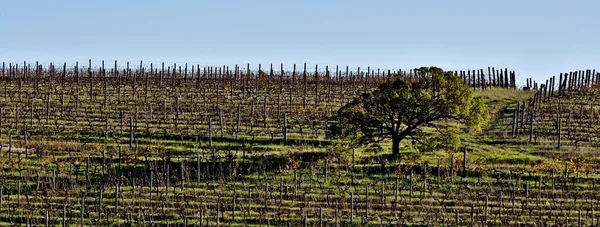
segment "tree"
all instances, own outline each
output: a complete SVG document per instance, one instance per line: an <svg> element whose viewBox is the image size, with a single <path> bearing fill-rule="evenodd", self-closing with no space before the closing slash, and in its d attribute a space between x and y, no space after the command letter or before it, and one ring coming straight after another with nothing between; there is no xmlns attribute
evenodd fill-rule
<svg viewBox="0 0 600 227"><path fill-rule="evenodd" d="M460 140L457 131L449 127L449 123L458 122L467 126L463 130L480 131L482 126L488 121L489 113L481 97L474 97L474 92L465 84L461 78L436 67L414 69L415 75L409 76L404 76L400 74L392 75L390 80L369 93L364 93L338 110L337 114L333 116L328 126L328 137L333 138L350 139L354 145L377 144L385 139L391 138L393 156L398 158L400 150L400 143L405 139L410 138L413 143L423 148L436 149L442 146L449 146L458 147ZM428 133L422 130L426 128L435 129L434 133Z"/></svg>

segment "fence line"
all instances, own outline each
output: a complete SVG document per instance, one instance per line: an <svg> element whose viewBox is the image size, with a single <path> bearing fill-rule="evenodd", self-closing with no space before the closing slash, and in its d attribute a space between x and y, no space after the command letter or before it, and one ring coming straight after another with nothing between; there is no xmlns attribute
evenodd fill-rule
<svg viewBox="0 0 600 227"><path fill-rule="evenodd" d="M557 149L561 149L561 146L568 145L577 147L586 146L598 147L600 143L600 135L596 129L600 125L597 119L598 110L594 107L598 104L595 98L597 94L597 88L600 88L600 74L596 70L588 69L564 73L560 73L558 77L553 76L539 84L531 78L526 80L526 86L536 90L533 97L523 102L518 103L512 114L511 136L527 136L529 142L536 142L540 139L549 140L556 144Z"/></svg>
<svg viewBox="0 0 600 227"><path fill-rule="evenodd" d="M191 79L199 77L206 78L208 73L210 78L223 79L237 79L238 73L257 77L263 73L269 72L267 76L278 76L289 77L296 73L301 73L297 68L302 70L302 74L327 76L331 74L333 78L353 77L364 80L375 79L375 84L382 81L381 79L390 74L402 74L408 76L414 75L413 70L391 69L384 69L365 67L353 69L337 66L333 67L316 65L312 68L305 63L301 65L294 64L291 68L282 64L259 65L252 68L249 63L244 65L202 66L198 64L179 64L175 63L171 65L162 63L158 64L140 62L139 66L127 62L124 66L116 61L108 63L102 60L101 63L89 61L84 63L77 62L73 65L48 63L46 67L38 62L34 64L26 62L20 63L2 63L2 69L3 76L16 77L20 76L27 78L35 76L43 80L48 74L61 73L66 77L80 76L81 78L104 77L147 77L154 78L165 75L169 77L186 77L183 79ZM517 88L515 70L497 69L491 66L486 69L468 70L454 70L454 74L461 77L465 83L469 84L472 88L479 88L484 89L492 87ZM235 77L231 77L234 73Z"/></svg>

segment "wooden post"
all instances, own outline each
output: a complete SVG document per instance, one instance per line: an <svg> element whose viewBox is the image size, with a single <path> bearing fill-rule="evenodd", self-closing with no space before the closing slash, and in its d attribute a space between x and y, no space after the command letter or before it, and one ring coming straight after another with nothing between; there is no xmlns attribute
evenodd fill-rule
<svg viewBox="0 0 600 227"><path fill-rule="evenodd" d="M181 189L183 190L185 183L186 179L185 178L185 165L184 161L180 161L180 168L181 174L180 172Z"/></svg>
<svg viewBox="0 0 600 227"><path fill-rule="evenodd" d="M578 226L580 227L584 226L582 224L582 213L580 208L578 211Z"/></svg>
<svg viewBox="0 0 600 227"><path fill-rule="evenodd" d="M240 129L241 119L241 112L240 108L241 110L240 104L238 104L237 109L237 121L236 126L235 139L237 142L238 138L238 134Z"/></svg>
<svg viewBox="0 0 600 227"><path fill-rule="evenodd" d="M223 139L224 137L224 131L223 116L222 110L219 110L219 115L220 131L220 138Z"/></svg>
<svg viewBox="0 0 600 227"><path fill-rule="evenodd" d="M557 150L560 150L561 148L561 121L558 111L557 114L557 124L556 128L557 132L556 131L557 135Z"/></svg>
<svg viewBox="0 0 600 227"><path fill-rule="evenodd" d="M502 69L498 69L500 70L495 70L497 71L498 79L498 86L502 88L504 88L504 84L503 73Z"/></svg>
<svg viewBox="0 0 600 227"><path fill-rule="evenodd" d="M304 86L303 87L303 108L306 108L307 86L307 72L306 74L307 65L308 64L304 63L303 72L303 82Z"/></svg>
<svg viewBox="0 0 600 227"><path fill-rule="evenodd" d="M91 64L91 59L89 59L88 71L88 75L90 80L90 99L93 103L94 100L93 89L93 74L91 68L92 67Z"/></svg>
<svg viewBox="0 0 600 227"><path fill-rule="evenodd" d="M85 198L87 197L83 196L82 196L80 209L80 213L81 225L83 226L85 220L84 219L85 216L84 215L86 214L85 209Z"/></svg>
<svg viewBox="0 0 600 227"><path fill-rule="evenodd" d="M460 226L460 222L459 211L457 208L455 211L455 226Z"/></svg>
<svg viewBox="0 0 600 227"><path fill-rule="evenodd" d="M513 137L517 135L516 131L518 130L517 120L518 118L520 104L521 103L517 102L517 107L514 112L513 116L513 120L511 132L511 136L513 136Z"/></svg>
<svg viewBox="0 0 600 227"><path fill-rule="evenodd" d="M8 149L9 157L10 158L11 155L12 157L12 143L13 145L12 139L13 141L12 136L12 134L10 134L9 137L9 151Z"/></svg>
<svg viewBox="0 0 600 227"><path fill-rule="evenodd" d="M323 212L322 207L319 207L319 223L320 227L323 227Z"/></svg>
<svg viewBox="0 0 600 227"><path fill-rule="evenodd" d="M488 219L487 221L488 207L488 196L485 196L484 209L484 224L487 225Z"/></svg>
<svg viewBox="0 0 600 227"><path fill-rule="evenodd" d="M208 124L208 131L209 143L209 147L212 147L212 121L209 117Z"/></svg>
<svg viewBox="0 0 600 227"><path fill-rule="evenodd" d="M509 88L510 87L509 80L509 75L508 70L506 67L504 70L504 77L505 81L504 82L505 88Z"/></svg>
<svg viewBox="0 0 600 227"><path fill-rule="evenodd" d="M555 185L555 169L552 169L551 175L552 183L551 181L552 185L552 188L551 192L554 197Z"/></svg>
<svg viewBox="0 0 600 227"><path fill-rule="evenodd" d="M354 171L355 167L355 149L353 146L352 151L352 168Z"/></svg>
<svg viewBox="0 0 600 227"><path fill-rule="evenodd" d="M519 127L524 128L524 126L525 120L524 122L525 111L526 107L525 106L526 103L524 101L523 103L518 111L521 113L517 115L521 118L516 120L519 122L517 122L516 131L517 135L519 135Z"/></svg>
<svg viewBox="0 0 600 227"><path fill-rule="evenodd" d="M352 225L354 221L354 192L352 189L351 193L350 202L351 203L350 210L350 225Z"/></svg>
<svg viewBox="0 0 600 227"><path fill-rule="evenodd" d="M491 68L492 82L492 86L497 87L498 85L498 81L496 75L497 77L495 67L493 67ZM488 66L488 71L490 71L489 67Z"/></svg>
<svg viewBox="0 0 600 227"><path fill-rule="evenodd" d="M399 184L399 178L400 177L396 176L395 184L394 195L394 203L397 203L398 201Z"/></svg>
<svg viewBox="0 0 600 227"><path fill-rule="evenodd" d="M595 204L594 202L591 206L591 222L592 222L591 226L595 226Z"/></svg>
<svg viewBox="0 0 600 227"><path fill-rule="evenodd" d="M8 80L6 77L5 72L6 74L6 65L4 61L2 64L2 76L0 77L3 81L4 79L6 84L6 80Z"/></svg>
<svg viewBox="0 0 600 227"><path fill-rule="evenodd" d="M66 217L66 204L63 204L63 208L62 211L63 209L63 214L62 221L63 227L66 227L67 226Z"/></svg>
<svg viewBox="0 0 600 227"><path fill-rule="evenodd" d="M289 87L288 86L289 92L289 110L288 110L290 114L292 113L293 109L293 93L295 90L295 86L296 68L296 64L293 64L292 78L291 79Z"/></svg>
<svg viewBox="0 0 600 227"><path fill-rule="evenodd" d="M315 68L315 76L314 74L315 82L315 106L318 106L319 104L319 80L318 65L316 65Z"/></svg>
<svg viewBox="0 0 600 227"><path fill-rule="evenodd" d="M558 90L558 95L561 95L562 94L563 86L563 73L560 73L559 75Z"/></svg>
<svg viewBox="0 0 600 227"><path fill-rule="evenodd" d="M0 109L0 137L2 134L2 123L4 112L4 110L1 106Z"/></svg>
<svg viewBox="0 0 600 227"><path fill-rule="evenodd" d="M503 195L502 191L499 191L498 200L499 205L499 209L498 209L500 213L501 214L503 207Z"/></svg>
<svg viewBox="0 0 600 227"><path fill-rule="evenodd" d="M286 145L288 144L287 129L287 115L285 112L283 118L283 128L284 144Z"/></svg>
<svg viewBox="0 0 600 227"><path fill-rule="evenodd" d="M120 129L120 133L123 133L124 119L124 112L122 110L118 113L120 113L120 125L119 123Z"/></svg>
<svg viewBox="0 0 600 227"><path fill-rule="evenodd" d="M467 75L467 85L472 88L473 88L473 81L471 79L471 71L469 70L466 71Z"/></svg>
<svg viewBox="0 0 600 227"><path fill-rule="evenodd" d="M133 147L134 135L133 118L131 117L129 118L130 134L129 149L131 150Z"/></svg>
<svg viewBox="0 0 600 227"><path fill-rule="evenodd" d="M27 158L29 156L28 143L28 136L27 127L25 127L24 130L23 134L24 138L25 146L24 144L25 150L25 154ZM32 115L33 117L33 114Z"/></svg>
<svg viewBox="0 0 600 227"><path fill-rule="evenodd" d="M271 91L270 85L270 81L273 76L273 64L270 64L270 71L268 75L267 76L267 93L271 94L270 93L270 89Z"/></svg>
<svg viewBox="0 0 600 227"><path fill-rule="evenodd" d="M487 87L485 76L484 69L480 69L479 72L481 76L481 85L484 90L488 88Z"/></svg>
<svg viewBox="0 0 600 227"><path fill-rule="evenodd" d="M513 69L510 74L511 74L511 78L510 76L511 82L511 88L516 89L516 77L515 72Z"/></svg>

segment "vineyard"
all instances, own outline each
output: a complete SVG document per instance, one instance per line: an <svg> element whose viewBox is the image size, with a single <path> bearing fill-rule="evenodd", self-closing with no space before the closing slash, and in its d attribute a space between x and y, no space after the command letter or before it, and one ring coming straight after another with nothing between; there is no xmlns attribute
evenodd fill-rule
<svg viewBox="0 0 600 227"><path fill-rule="evenodd" d="M513 123L511 131L513 136L524 135L529 136L529 142L546 141L550 141L556 146L557 150L561 150L561 146L566 146L579 148L586 147L598 148L599 142L600 130L598 121L600 112L597 106L600 81L600 75L593 70L585 70L561 74L557 83L556 77L552 77L543 84L533 97L528 100L518 104L513 115Z"/></svg>
<svg viewBox="0 0 600 227"><path fill-rule="evenodd" d="M55 226L159 225L164 226L386 226L412 225L473 226L594 226L600 221L595 213L600 196L596 187L600 181L596 168L600 118L596 100L600 78L595 71L582 71L553 77L543 85L529 79L519 88L514 70L492 68L454 72L488 101L493 117L489 126L481 135L465 135L462 149L421 154L406 143L400 161L387 158L387 152L363 148L341 149L325 137L327 121L345 103L387 81L392 74L399 74L408 80L419 75L411 70L388 70L340 67L274 66L233 66L211 67L153 64L96 66L91 61L86 65L36 65L3 63L0 88L0 225Z"/></svg>

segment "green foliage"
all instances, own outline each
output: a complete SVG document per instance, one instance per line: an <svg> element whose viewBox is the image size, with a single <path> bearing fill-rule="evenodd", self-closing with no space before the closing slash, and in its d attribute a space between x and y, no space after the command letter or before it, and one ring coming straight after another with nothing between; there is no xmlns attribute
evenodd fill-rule
<svg viewBox="0 0 600 227"><path fill-rule="evenodd" d="M435 151L439 149L457 150L461 144L460 137L460 133L458 130L450 128L443 128L443 130L439 130L438 133L430 133L428 134L420 132L420 130L416 130L411 137L416 139L412 140L414 145L419 151L424 152L430 152ZM420 138L419 141L422 141L418 143L416 138Z"/></svg>
<svg viewBox="0 0 600 227"><path fill-rule="evenodd" d="M415 69L415 76L394 75L390 82L381 84L375 91L363 94L341 108L331 120L327 133L330 138L349 139L353 145L361 145L377 143L387 138L392 138L392 151L396 156L399 151L399 144L403 139L410 138L413 143L417 143L420 150L425 151L443 148L457 148L460 143L458 136L459 132L448 127L449 123L457 122L465 124L467 130L477 132L486 124L489 118L489 113L482 97L474 97L474 92L463 82L461 78L436 67ZM426 126L435 129L438 133L434 136L423 131Z"/></svg>

